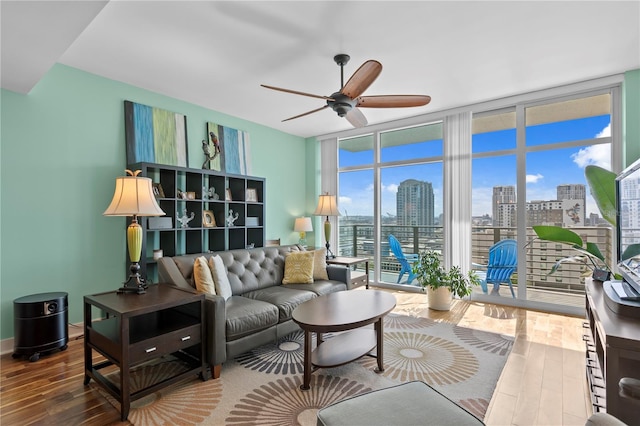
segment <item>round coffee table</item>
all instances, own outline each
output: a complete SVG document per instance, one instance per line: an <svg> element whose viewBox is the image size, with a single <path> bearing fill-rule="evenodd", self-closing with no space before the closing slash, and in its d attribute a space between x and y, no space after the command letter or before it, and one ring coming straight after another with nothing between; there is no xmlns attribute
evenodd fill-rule
<svg viewBox="0 0 640 426"><path fill-rule="evenodd" d="M383 317L396 307L395 297L390 293L374 290L342 291L321 296L305 302L294 309L292 317L304 332L304 368L302 390L310 389L311 372L317 369L335 367L351 362L367 354L376 347L377 372L384 372L383 359ZM322 338L322 333L347 331L351 331L339 334L325 341ZM317 346L312 352L312 332L317 334ZM373 330L360 328L375 322Z"/></svg>

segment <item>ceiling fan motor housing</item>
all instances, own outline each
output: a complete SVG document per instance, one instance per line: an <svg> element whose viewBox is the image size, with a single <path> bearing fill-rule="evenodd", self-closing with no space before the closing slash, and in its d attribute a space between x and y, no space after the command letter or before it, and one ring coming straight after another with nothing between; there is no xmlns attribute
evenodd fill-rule
<svg viewBox="0 0 640 426"><path fill-rule="evenodd" d="M339 92L336 92L331 95L332 100L327 100L327 105L333 109L340 117L344 117L356 104L356 100L352 99L345 95Z"/></svg>

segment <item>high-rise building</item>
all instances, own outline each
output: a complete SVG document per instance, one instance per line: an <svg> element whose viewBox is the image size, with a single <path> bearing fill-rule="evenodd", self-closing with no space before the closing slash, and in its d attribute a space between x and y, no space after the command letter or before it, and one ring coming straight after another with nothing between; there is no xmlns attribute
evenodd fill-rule
<svg viewBox="0 0 640 426"><path fill-rule="evenodd" d="M565 184L557 186L557 200L561 202L563 214L562 219L562 224L569 227L574 226L584 226L586 222L586 188L584 184Z"/></svg>
<svg viewBox="0 0 640 426"><path fill-rule="evenodd" d="M432 184L430 182L420 181L413 179L409 179L400 183L398 189L396 198L397 208L397 225L422 226L434 226L434 196Z"/></svg>
<svg viewBox="0 0 640 426"><path fill-rule="evenodd" d="M515 226L515 214L514 216L516 200L516 187L511 185L511 186L493 186L492 210L493 225L501 227Z"/></svg>
<svg viewBox="0 0 640 426"><path fill-rule="evenodd" d="M568 199L575 200L582 200L583 204L585 203L586 199L586 188L584 184L565 184L557 186L557 200L561 200L560 201Z"/></svg>

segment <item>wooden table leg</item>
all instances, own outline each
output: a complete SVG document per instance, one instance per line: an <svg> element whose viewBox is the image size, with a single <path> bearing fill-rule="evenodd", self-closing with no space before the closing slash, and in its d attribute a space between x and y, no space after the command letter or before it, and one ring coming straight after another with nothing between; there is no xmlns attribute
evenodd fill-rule
<svg viewBox="0 0 640 426"><path fill-rule="evenodd" d="M91 326L92 315L91 314L91 304L84 302L84 337L85 335L84 344L84 366L85 364L84 373L84 385L88 385L91 378L89 374L93 367L92 358L92 350L88 342L89 327Z"/></svg>
<svg viewBox="0 0 640 426"><path fill-rule="evenodd" d="M129 332L129 318L125 316L121 320L120 340L122 343L122 347L120 371L120 391L121 413L121 421L125 421L127 419L130 409L131 396L130 393L130 365L129 361L130 357L129 351L130 347Z"/></svg>
<svg viewBox="0 0 640 426"><path fill-rule="evenodd" d="M368 291L369 287L369 264L368 259L365 263L365 267L366 281L366 288Z"/></svg>
<svg viewBox="0 0 640 426"><path fill-rule="evenodd" d="M312 367L311 362L312 338L312 334L309 330L304 330L304 362L303 383L300 387L301 390L306 390L310 389L310 382Z"/></svg>
<svg viewBox="0 0 640 426"><path fill-rule="evenodd" d="M384 371L383 354L383 316L375 324L374 328L375 328L377 339L377 350L376 354L377 358L377 369L373 370L377 373L380 373Z"/></svg>

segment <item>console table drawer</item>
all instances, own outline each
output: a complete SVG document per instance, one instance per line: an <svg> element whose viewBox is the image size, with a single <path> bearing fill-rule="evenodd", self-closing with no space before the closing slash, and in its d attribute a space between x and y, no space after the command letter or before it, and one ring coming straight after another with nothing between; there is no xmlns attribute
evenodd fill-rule
<svg viewBox="0 0 640 426"><path fill-rule="evenodd" d="M152 359L157 357L175 352L197 344L201 342L201 324L194 324L194 325L170 332L163 335L141 341L130 346L130 363L136 363Z"/></svg>

